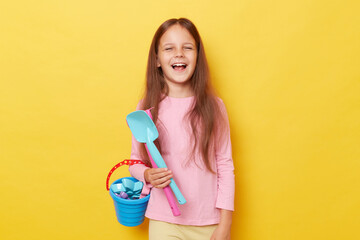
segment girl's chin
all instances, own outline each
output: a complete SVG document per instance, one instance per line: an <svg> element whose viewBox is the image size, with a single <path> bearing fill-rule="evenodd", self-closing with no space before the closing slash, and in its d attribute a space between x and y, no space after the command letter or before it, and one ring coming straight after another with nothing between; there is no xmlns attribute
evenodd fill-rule
<svg viewBox="0 0 360 240"><path fill-rule="evenodd" d="M166 79L166 82L170 84L183 85L188 85L190 83L190 79L186 78L173 78L171 79Z"/></svg>

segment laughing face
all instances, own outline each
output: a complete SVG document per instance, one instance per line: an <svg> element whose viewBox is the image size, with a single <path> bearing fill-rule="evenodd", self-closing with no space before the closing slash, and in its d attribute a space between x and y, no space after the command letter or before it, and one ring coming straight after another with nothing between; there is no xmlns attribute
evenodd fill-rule
<svg viewBox="0 0 360 240"><path fill-rule="evenodd" d="M175 24L166 31L160 39L158 49L157 62L157 66L161 68L165 79L171 91L171 87L183 87L190 88L190 80L194 72L196 66L197 56L197 51L196 44L194 39L187 29L177 24Z"/></svg>

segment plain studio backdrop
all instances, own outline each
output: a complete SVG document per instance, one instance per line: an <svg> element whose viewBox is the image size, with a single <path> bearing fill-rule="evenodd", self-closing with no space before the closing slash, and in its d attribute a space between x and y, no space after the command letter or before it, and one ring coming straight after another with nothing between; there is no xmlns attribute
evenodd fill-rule
<svg viewBox="0 0 360 240"><path fill-rule="evenodd" d="M232 238L244 240L360 240L360 146L360 14L359 1L341 0L296 1L282 0L269 1L253 0L196 1L192 0L172 1L133 1L111 0L99 1L67 0L66 1L1 1L0 6L0 214L0 240L86 239L90 240L147 239L148 221L135 228L124 227L117 222L111 197L104 187L108 172L115 164L130 156L131 133L125 122L126 115L134 110L143 90L147 55L151 40L158 26L169 18L187 17L196 24L204 41L214 84L227 107L231 126L236 182L236 194ZM122 167L113 174L111 181L129 175L127 167Z"/></svg>

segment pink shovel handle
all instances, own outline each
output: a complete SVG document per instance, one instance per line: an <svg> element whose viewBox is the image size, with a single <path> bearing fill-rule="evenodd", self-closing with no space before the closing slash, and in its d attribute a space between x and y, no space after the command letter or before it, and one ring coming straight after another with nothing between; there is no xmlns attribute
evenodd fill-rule
<svg viewBox="0 0 360 240"><path fill-rule="evenodd" d="M179 211L177 204L176 206L176 202L174 196L173 196L171 188L169 186L165 186L167 187L163 188L165 194L169 203L169 204L174 216L179 216L181 215L180 210Z"/></svg>
<svg viewBox="0 0 360 240"><path fill-rule="evenodd" d="M172 193L171 187L167 186L164 188L163 189L169 203L171 209L174 216L177 216L181 215L180 210L179 210L174 197ZM157 168L157 166L153 160L149 152L146 143L145 145L146 149L149 157L152 164L153 168ZM150 111L152 108L146 110L145 111L150 117L152 120L152 116Z"/></svg>
<svg viewBox="0 0 360 240"><path fill-rule="evenodd" d="M181 214L179 210L177 205L176 204L175 199L173 195L170 187L168 186L167 186L163 188L165 194L169 203L169 204L174 216L179 216ZM146 149L153 167L153 168L157 168L157 166L153 160L149 152L146 143L145 145Z"/></svg>

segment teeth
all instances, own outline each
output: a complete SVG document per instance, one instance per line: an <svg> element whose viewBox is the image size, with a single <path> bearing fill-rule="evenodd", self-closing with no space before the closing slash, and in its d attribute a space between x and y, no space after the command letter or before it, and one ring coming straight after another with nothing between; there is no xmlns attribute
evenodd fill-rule
<svg viewBox="0 0 360 240"><path fill-rule="evenodd" d="M181 67L181 66L185 67L187 65L185 64L178 63L171 65L174 67Z"/></svg>

